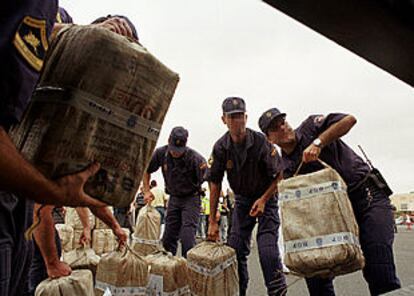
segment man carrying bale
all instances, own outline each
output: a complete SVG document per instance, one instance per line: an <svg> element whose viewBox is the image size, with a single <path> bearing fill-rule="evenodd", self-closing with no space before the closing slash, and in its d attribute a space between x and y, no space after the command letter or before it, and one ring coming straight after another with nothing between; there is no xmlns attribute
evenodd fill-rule
<svg viewBox="0 0 414 296"><path fill-rule="evenodd" d="M328 164L339 173L346 183L348 192L360 231L360 241L366 262L363 272L364 277L368 284L372 295L377 295L400 288L400 282L396 275L392 245L394 240L393 225L393 216L389 198L388 187L383 179L372 171L368 165L350 148L340 138L349 132L356 122L355 118L351 115L335 113L326 116L318 115L309 116L297 129L293 130L285 120L286 114L281 112L275 107L263 113L259 120L260 129L264 132L272 143L278 145L282 150L282 158L285 178L292 177L303 161L304 164L300 173L309 173L317 171L323 168L316 160L320 159ZM310 295L335 295L332 279L323 279L315 277L306 280Z"/></svg>
<svg viewBox="0 0 414 296"><path fill-rule="evenodd" d="M196 232L200 213L200 198L201 186L204 181L204 177L207 166L205 159L196 151L186 146L188 137L188 131L182 127L174 127L168 141L168 145L158 148L154 153L143 179L144 195L147 203L154 199L153 193L150 190L150 181L151 175L161 167L164 179L166 191L170 196L168 204L165 226L165 231L162 240L164 248L175 255L177 250L177 244L179 237L182 244L182 253L185 258L188 250L195 245Z"/></svg>
<svg viewBox="0 0 414 296"><path fill-rule="evenodd" d="M222 105L223 112L222 121L228 128L228 132L215 143L209 163L210 168L208 179L210 186L210 214L208 234L208 239L216 242L219 238L219 222L215 219L224 172L226 172L230 186L235 195L235 206L233 212L231 233L227 244L236 250L238 265L240 295L246 295L248 282L247 257L250 252L250 242L253 229L258 220L257 242L261 266L263 272L268 295L286 295L286 285L277 245L279 222L276 190L278 180L281 175L280 161L277 151L266 139L262 134L246 127L247 116L244 99L237 97L230 97L225 99Z"/></svg>
<svg viewBox="0 0 414 296"><path fill-rule="evenodd" d="M32 219L33 204L29 199L40 203L73 206L104 206L104 203L92 198L84 192L83 187L86 181L99 170L99 165L95 163L83 171L78 173L65 176L55 180L48 179L28 162L24 159L11 140L8 133L11 128L19 122L27 106L39 76L49 44L48 39L52 32L58 30L61 26L55 23L58 8L57 1L37 1L3 1L0 5L0 62L1 66L0 81L0 223L0 295L11 295L21 294L24 289L25 279L30 261L31 243L24 240L24 232L31 223Z"/></svg>
<svg viewBox="0 0 414 296"><path fill-rule="evenodd" d="M35 242L34 247L34 254L29 274L29 294L33 295L38 284L46 278L56 278L69 275L71 273L71 269L67 264L60 260L61 254L61 245L60 240L54 225L52 214L53 206L48 205L44 206L40 209L41 204L35 204L34 210L34 214L39 216L40 223L34 233ZM93 24L120 34L138 40L136 30L132 23L124 16L113 16L108 15L107 17L102 17L94 21ZM103 208L91 207L91 211L111 228L119 240L121 244L125 244L128 237L108 208ZM76 210L84 227L84 231L80 239L80 243L87 245L91 240L88 213L88 209L79 207ZM72 17L60 6L58 12L56 19L56 24L67 24L73 22Z"/></svg>

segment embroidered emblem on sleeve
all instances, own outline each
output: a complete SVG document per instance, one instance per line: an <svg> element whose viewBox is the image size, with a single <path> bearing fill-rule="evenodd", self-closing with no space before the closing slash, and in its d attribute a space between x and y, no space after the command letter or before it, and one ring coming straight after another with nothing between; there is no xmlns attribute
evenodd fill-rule
<svg viewBox="0 0 414 296"><path fill-rule="evenodd" d="M27 16L22 20L15 34L14 38L13 43L17 50L22 56L36 71L40 71L43 65L45 55L48 48L48 44L46 28L46 20L40 20Z"/></svg>

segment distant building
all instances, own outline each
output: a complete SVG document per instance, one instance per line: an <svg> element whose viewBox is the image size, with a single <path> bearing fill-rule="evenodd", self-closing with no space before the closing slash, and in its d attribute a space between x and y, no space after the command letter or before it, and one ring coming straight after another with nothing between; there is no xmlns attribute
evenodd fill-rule
<svg viewBox="0 0 414 296"><path fill-rule="evenodd" d="M395 194L391 196L391 202L397 209L397 211L408 212L414 212L414 193L407 193L405 194Z"/></svg>

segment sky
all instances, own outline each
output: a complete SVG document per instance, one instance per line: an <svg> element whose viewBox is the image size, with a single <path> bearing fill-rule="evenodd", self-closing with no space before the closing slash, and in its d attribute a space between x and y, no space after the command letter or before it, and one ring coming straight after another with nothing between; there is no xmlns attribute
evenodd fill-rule
<svg viewBox="0 0 414 296"><path fill-rule="evenodd" d="M274 106L287 113L287 120L295 128L309 115L339 112L355 115L358 122L342 139L359 153L357 145L362 145L374 165L380 169L396 194L414 191L414 89L398 79L259 0L135 0L99 1L61 0L60 5L67 9L77 24L87 24L98 17L109 14L127 15L136 26L141 43L161 61L180 76L180 81L164 123L157 146L166 145L170 131L175 126L183 126L189 130L188 146L198 151L207 159L216 140L226 132L226 127L221 121L221 103L227 96L240 96L246 100L249 127L258 131L258 118L266 110ZM154 175L162 183L161 173Z"/></svg>

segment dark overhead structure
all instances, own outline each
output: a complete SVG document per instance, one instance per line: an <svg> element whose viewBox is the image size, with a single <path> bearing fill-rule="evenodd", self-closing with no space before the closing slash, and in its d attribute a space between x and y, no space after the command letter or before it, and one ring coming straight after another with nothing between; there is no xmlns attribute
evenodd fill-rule
<svg viewBox="0 0 414 296"><path fill-rule="evenodd" d="M330 39L414 87L414 0L285 0L265 0L263 1Z"/></svg>

